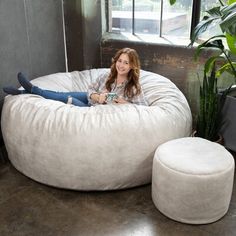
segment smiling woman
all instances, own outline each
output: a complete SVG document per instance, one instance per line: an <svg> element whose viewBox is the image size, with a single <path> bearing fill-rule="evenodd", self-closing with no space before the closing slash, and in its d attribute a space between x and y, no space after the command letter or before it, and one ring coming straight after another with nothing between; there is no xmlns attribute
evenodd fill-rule
<svg viewBox="0 0 236 236"><path fill-rule="evenodd" d="M6 93L14 95L21 94L30 93L38 95L48 99L56 100L82 107L94 105L99 104L107 104L107 95L111 92L116 93L117 96L111 101L117 104L132 103L140 105L147 105L139 82L140 72L140 64L139 57L137 53L134 49L127 48L123 48L117 52L114 58L112 63L110 72L101 76L97 78L96 82L91 84L86 92L57 92L49 90L45 90L32 84L22 73L18 73L18 78L19 82L25 90L19 90L15 88L11 87L4 87L3 89Z"/></svg>

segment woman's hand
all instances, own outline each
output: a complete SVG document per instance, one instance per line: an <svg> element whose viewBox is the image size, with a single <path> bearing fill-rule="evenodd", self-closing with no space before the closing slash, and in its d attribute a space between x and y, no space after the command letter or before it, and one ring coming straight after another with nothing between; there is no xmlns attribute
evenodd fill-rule
<svg viewBox="0 0 236 236"><path fill-rule="evenodd" d="M120 97L117 98L116 97L113 101L114 103L123 104L130 103L124 99Z"/></svg>
<svg viewBox="0 0 236 236"><path fill-rule="evenodd" d="M100 104L105 104L106 103L107 93L101 93L100 95L99 93L98 102Z"/></svg>
<svg viewBox="0 0 236 236"><path fill-rule="evenodd" d="M107 93L103 93L99 94L98 93L94 93L91 95L91 99L95 102L101 104L105 104L106 102Z"/></svg>

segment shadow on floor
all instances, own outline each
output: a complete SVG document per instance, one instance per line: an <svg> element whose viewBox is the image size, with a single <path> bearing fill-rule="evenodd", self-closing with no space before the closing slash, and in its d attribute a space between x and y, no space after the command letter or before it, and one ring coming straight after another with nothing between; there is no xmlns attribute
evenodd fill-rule
<svg viewBox="0 0 236 236"><path fill-rule="evenodd" d="M60 235L73 236L81 235L90 236L163 236L167 235L180 236L213 236L211 235L228 236L235 235L236 229L236 197L235 182L232 199L228 213L221 219L214 223L206 225L189 225L176 222L162 215L155 207L151 198L151 185L147 185L130 189L104 192L89 192L73 191L54 188L36 182L30 179L19 172L12 166L10 162L5 160L5 162L0 162L0 236L26 236L30 235L39 236L62 236Z"/></svg>

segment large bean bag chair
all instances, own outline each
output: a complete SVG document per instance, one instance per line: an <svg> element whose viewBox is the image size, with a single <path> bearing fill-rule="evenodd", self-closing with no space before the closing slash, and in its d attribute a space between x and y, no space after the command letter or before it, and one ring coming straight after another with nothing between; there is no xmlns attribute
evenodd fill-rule
<svg viewBox="0 0 236 236"><path fill-rule="evenodd" d="M62 103L58 101L49 100L37 95L29 94L11 96L6 96L3 107L1 121L2 132L9 158L14 167L27 176L39 182L55 187L79 190L107 190L127 188L150 183L152 172L152 163L155 150L160 144L173 139L189 136L191 132L191 114L189 106L184 96L176 86L167 78L151 72L141 71L141 84L149 106L144 106L132 104L112 105L100 105L89 107L79 107ZM32 83L45 89L57 91L87 91L88 85L96 80L99 75L107 73L109 69L93 69L82 71L76 71L69 73L57 73L33 79Z"/></svg>

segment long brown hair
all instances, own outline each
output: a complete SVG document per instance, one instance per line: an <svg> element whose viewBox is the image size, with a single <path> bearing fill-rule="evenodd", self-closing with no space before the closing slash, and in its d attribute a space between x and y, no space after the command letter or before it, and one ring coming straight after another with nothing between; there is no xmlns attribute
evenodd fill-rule
<svg viewBox="0 0 236 236"><path fill-rule="evenodd" d="M128 48L125 48L121 49L117 52L112 60L111 71L105 86L108 91L111 91L111 86L115 81L117 77L116 63L119 58L121 54L127 54L129 58L129 63L131 68L128 74L128 81L126 84L124 91L124 96L129 97L127 98L132 98L137 95L141 94L141 87L139 82L140 72L140 62L139 57L137 53L134 49Z"/></svg>

